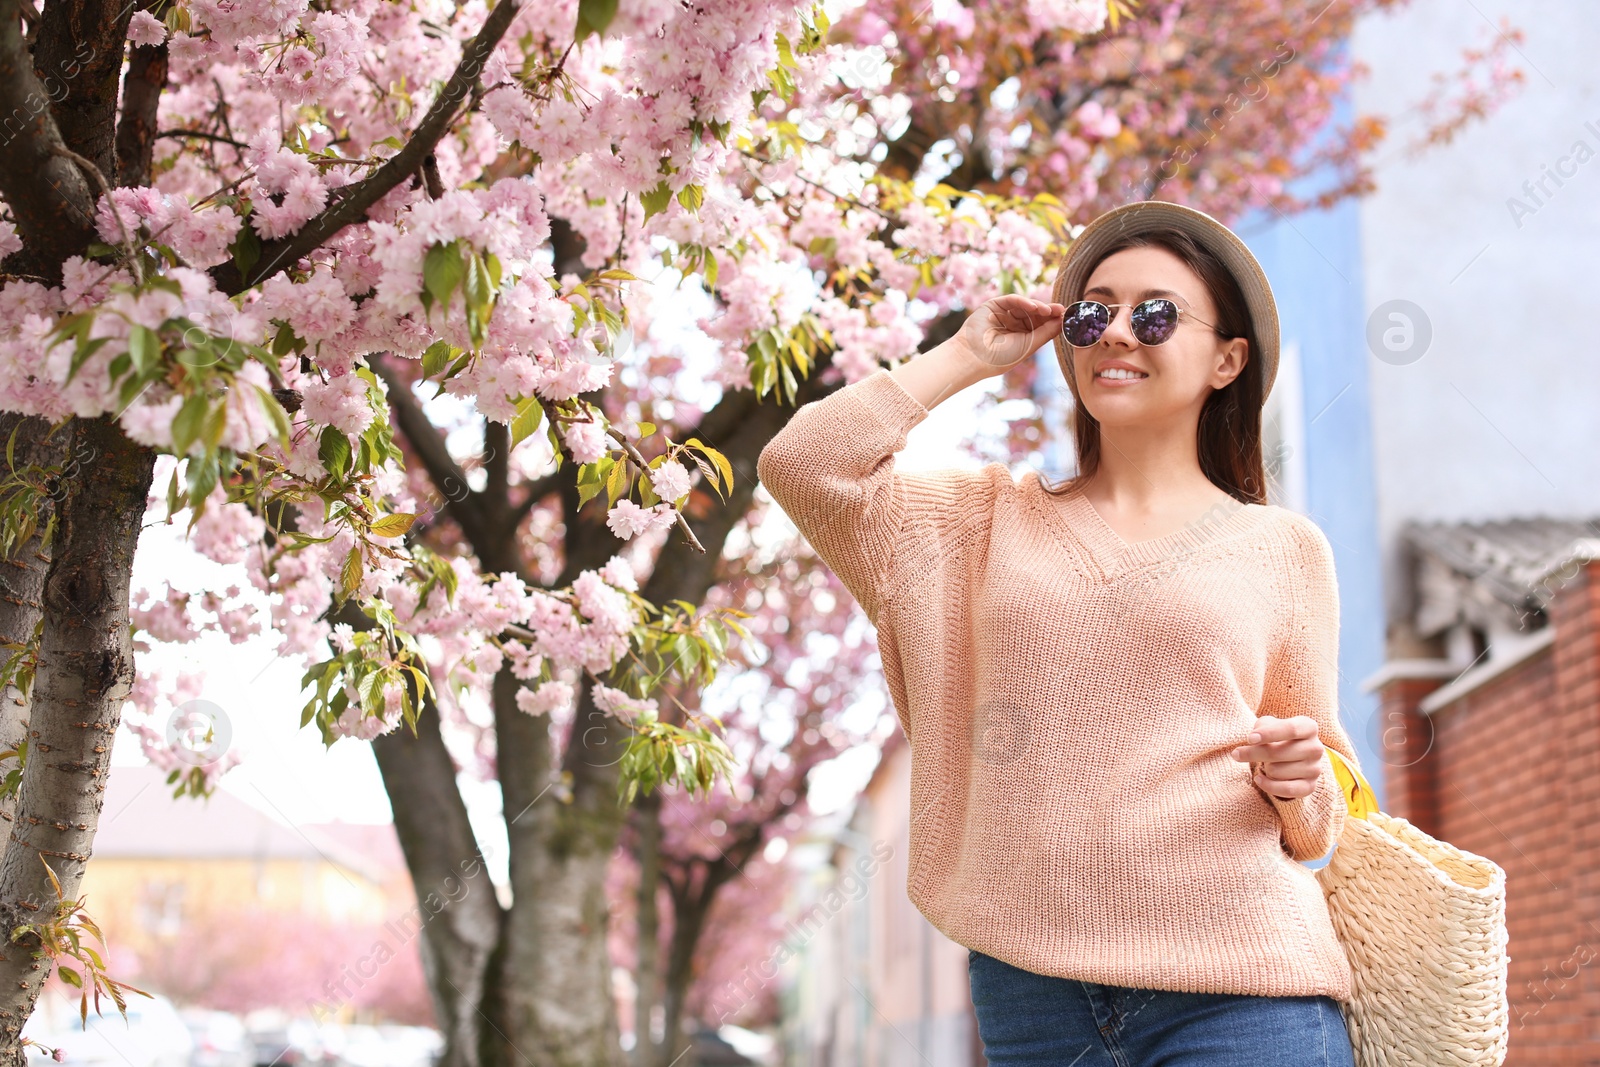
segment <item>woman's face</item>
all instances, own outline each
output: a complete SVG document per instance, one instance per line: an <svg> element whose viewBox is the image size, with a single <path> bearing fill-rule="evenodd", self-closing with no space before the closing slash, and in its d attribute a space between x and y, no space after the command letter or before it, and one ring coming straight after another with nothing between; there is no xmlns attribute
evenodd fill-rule
<svg viewBox="0 0 1600 1067"><path fill-rule="evenodd" d="M1191 414L1195 420L1209 393L1230 383L1244 367L1249 342L1241 338L1227 339L1216 334L1208 324L1217 324L1217 310L1202 280L1178 257L1162 247L1144 246L1117 251L1097 265L1087 280L1083 297L1112 306L1113 321L1092 347L1071 349L1077 392L1091 415L1104 427L1152 425ZM1167 297L1181 309L1177 328L1165 343L1150 348L1140 344L1131 330L1131 306L1153 296ZM1118 377L1103 376L1115 367Z"/></svg>

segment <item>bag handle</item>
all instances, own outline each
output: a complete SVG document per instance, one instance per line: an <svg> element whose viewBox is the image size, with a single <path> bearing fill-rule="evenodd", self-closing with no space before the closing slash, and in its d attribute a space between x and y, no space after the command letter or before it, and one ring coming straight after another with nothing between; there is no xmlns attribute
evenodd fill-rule
<svg viewBox="0 0 1600 1067"><path fill-rule="evenodd" d="M1380 811L1375 794L1364 777L1344 756L1330 746L1323 745L1329 755L1350 815L1355 818L1366 819L1368 815Z"/></svg>

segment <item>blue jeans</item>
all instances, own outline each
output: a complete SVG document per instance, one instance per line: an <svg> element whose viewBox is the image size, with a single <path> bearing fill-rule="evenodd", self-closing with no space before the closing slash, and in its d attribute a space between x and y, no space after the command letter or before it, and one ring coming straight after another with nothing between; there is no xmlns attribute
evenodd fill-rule
<svg viewBox="0 0 1600 1067"><path fill-rule="evenodd" d="M969 950L969 981L985 1055L990 1067L1355 1067L1352 1046L1338 1003L1329 996L1261 996L1140 989L1035 974L974 950Z"/></svg>

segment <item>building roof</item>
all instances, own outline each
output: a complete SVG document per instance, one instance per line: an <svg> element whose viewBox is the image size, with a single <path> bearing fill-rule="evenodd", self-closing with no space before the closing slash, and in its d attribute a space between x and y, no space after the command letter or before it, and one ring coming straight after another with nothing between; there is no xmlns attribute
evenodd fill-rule
<svg viewBox="0 0 1600 1067"><path fill-rule="evenodd" d="M1574 564L1600 558L1600 517L1588 520L1535 517L1473 523L1409 523L1401 533L1412 560L1413 621L1420 636L1431 636L1461 621L1487 631L1514 631L1542 626L1542 614Z"/></svg>
<svg viewBox="0 0 1600 1067"><path fill-rule="evenodd" d="M174 798L164 771L148 766L114 766L110 771L106 795L93 848L93 857L188 859L291 859L328 862L380 884L391 876L375 850L364 850L341 838L345 833L314 826L294 827L263 812L222 787L206 799ZM380 828L393 837L393 827Z"/></svg>

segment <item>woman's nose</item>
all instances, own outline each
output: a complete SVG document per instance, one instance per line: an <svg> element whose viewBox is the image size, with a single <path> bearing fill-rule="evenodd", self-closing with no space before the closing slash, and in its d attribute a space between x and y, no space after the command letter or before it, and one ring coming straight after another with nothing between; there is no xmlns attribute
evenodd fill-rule
<svg viewBox="0 0 1600 1067"><path fill-rule="evenodd" d="M1132 334L1131 323L1132 309L1126 306L1118 306L1111 310L1112 317L1102 335L1102 341L1133 347L1138 345L1137 338Z"/></svg>

